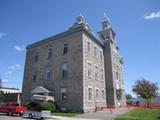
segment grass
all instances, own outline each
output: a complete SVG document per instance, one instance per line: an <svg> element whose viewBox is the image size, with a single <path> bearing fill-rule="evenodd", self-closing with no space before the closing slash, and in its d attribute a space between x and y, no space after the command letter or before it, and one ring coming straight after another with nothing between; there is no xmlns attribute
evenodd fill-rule
<svg viewBox="0 0 160 120"><path fill-rule="evenodd" d="M160 108L139 108L135 109L125 114L117 116L115 119L116 120L160 120Z"/></svg>
<svg viewBox="0 0 160 120"><path fill-rule="evenodd" d="M55 112L53 113L52 114L52 115L59 116L72 117L73 117L79 114L80 113L70 112Z"/></svg>

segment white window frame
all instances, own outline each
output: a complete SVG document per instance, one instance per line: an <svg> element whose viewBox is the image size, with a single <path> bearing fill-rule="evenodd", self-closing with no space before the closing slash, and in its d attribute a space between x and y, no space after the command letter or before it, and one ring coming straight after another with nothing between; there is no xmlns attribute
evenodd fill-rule
<svg viewBox="0 0 160 120"><path fill-rule="evenodd" d="M63 79L67 79L68 75L68 63L62 63L61 66L61 75ZM66 72L66 76L63 76L63 72L65 71ZM66 65L66 69L63 68L63 65Z"/></svg>
<svg viewBox="0 0 160 120"><path fill-rule="evenodd" d="M32 81L37 81L37 72L35 71L32 73L32 78L31 77ZM35 77L34 77L35 76ZM35 79L34 79L35 78Z"/></svg>
<svg viewBox="0 0 160 120"><path fill-rule="evenodd" d="M34 62L38 62L39 60L39 52L36 52L34 56Z"/></svg>
<svg viewBox="0 0 160 120"><path fill-rule="evenodd" d="M100 68L100 80L103 81L104 81L104 69L102 68ZM103 75L103 79L102 77Z"/></svg>
<svg viewBox="0 0 160 120"><path fill-rule="evenodd" d="M117 82L119 79L119 72L117 70L115 73L116 77Z"/></svg>
<svg viewBox="0 0 160 120"><path fill-rule="evenodd" d="M99 78L99 76L98 65L94 65L94 76L97 81ZM96 75L96 71L97 73L97 78ZM97 72L96 70L97 67Z"/></svg>
<svg viewBox="0 0 160 120"><path fill-rule="evenodd" d="M47 70L45 74L45 80L51 80L51 71L49 70ZM48 76L48 72L49 74L49 79Z"/></svg>
<svg viewBox="0 0 160 120"><path fill-rule="evenodd" d="M93 53L96 58L97 56L97 48L98 47L94 46L94 51L93 49L94 53Z"/></svg>
<svg viewBox="0 0 160 120"><path fill-rule="evenodd" d="M89 86L87 88L87 98L88 102L92 102L93 100L93 87ZM91 89L91 101L89 98L89 89Z"/></svg>
<svg viewBox="0 0 160 120"><path fill-rule="evenodd" d="M88 61L87 64L87 74L88 78L92 78L93 73L92 72L92 68L93 70L92 66L94 65L91 64L93 63ZM90 76L89 76L88 72L89 74L89 63L91 65L90 68L91 66L90 71Z"/></svg>
<svg viewBox="0 0 160 120"><path fill-rule="evenodd" d="M89 41L87 41L87 52L90 53L91 51L91 42Z"/></svg>
<svg viewBox="0 0 160 120"><path fill-rule="evenodd" d="M65 88L61 88L60 91L60 100L62 101L66 101L67 97L67 88L63 87ZM66 94L66 98L64 99L62 99L62 93L65 93Z"/></svg>
<svg viewBox="0 0 160 120"><path fill-rule="evenodd" d="M99 52L99 58L102 62L103 60L103 51L101 49Z"/></svg>
<svg viewBox="0 0 160 120"><path fill-rule="evenodd" d="M68 50L69 46L68 43L64 43L66 44L63 44L62 55L64 55L68 54ZM67 49L67 52L65 52L65 49Z"/></svg>
<svg viewBox="0 0 160 120"><path fill-rule="evenodd" d="M96 87L95 90L95 101L98 102L100 101L100 92L99 88ZM98 100L97 97L97 89L98 91Z"/></svg>
<svg viewBox="0 0 160 120"><path fill-rule="evenodd" d="M47 59L51 59L52 57L52 48L49 48L48 51L47 55Z"/></svg>
<svg viewBox="0 0 160 120"><path fill-rule="evenodd" d="M104 102L105 100L105 90L103 89L101 89L101 101ZM103 95L102 92L103 90L104 92L104 100L103 97L102 95Z"/></svg>

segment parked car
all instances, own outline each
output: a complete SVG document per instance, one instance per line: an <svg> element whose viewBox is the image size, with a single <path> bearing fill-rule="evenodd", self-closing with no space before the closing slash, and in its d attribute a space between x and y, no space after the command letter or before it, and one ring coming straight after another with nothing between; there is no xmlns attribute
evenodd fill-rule
<svg viewBox="0 0 160 120"><path fill-rule="evenodd" d="M27 111L27 107L22 106L21 107L19 103L13 102L7 102L3 104L0 106L0 113L6 113L7 115L11 115L15 114L19 116L23 115L23 113L26 109Z"/></svg>

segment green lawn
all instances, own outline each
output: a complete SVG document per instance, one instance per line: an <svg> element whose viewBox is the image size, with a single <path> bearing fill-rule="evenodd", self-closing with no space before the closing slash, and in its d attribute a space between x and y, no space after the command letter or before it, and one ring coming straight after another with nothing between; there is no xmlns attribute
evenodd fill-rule
<svg viewBox="0 0 160 120"><path fill-rule="evenodd" d="M138 108L140 109L135 109L125 114L117 116L115 120L160 120L160 108Z"/></svg>
<svg viewBox="0 0 160 120"><path fill-rule="evenodd" d="M53 112L55 113L51 113L53 114L51 115L60 116L73 117L76 115L80 114L79 113L71 112Z"/></svg>

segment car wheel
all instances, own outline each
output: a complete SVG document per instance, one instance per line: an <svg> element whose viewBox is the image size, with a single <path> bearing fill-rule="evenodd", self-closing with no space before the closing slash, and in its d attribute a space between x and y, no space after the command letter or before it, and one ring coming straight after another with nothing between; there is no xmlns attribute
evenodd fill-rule
<svg viewBox="0 0 160 120"><path fill-rule="evenodd" d="M22 114L24 113L18 113L15 115L20 116L24 115Z"/></svg>
<svg viewBox="0 0 160 120"><path fill-rule="evenodd" d="M29 113L29 118L32 119L33 117L32 113Z"/></svg>
<svg viewBox="0 0 160 120"><path fill-rule="evenodd" d="M10 116L14 115L13 114L11 110L8 112L9 117Z"/></svg>

